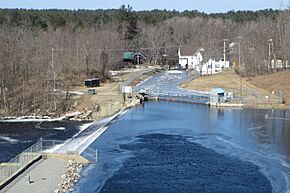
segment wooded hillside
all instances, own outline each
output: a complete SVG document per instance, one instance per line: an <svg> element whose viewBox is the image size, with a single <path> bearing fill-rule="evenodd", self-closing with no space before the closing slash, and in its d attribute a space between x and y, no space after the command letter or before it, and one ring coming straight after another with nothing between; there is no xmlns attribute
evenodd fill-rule
<svg viewBox="0 0 290 193"><path fill-rule="evenodd" d="M204 48L206 57L222 56L223 46L223 39L227 38L231 42L241 43L241 63L245 64L246 75L257 75L269 72L267 68L269 39L273 40L271 47L270 57L285 61L290 58L290 54L288 50L290 42L290 16L289 11L265 10L253 12L249 11L243 11L214 14L207 14L196 11L182 11L184 12L162 10L142 11L134 11L132 7L123 5L117 10L35 10L13 9L0 9L0 114L20 114L43 113L45 108L49 112L70 110L71 100L67 94L63 94L59 91L67 91L72 87L81 83L83 79L98 76L104 80L108 78L108 69L117 69L123 66L122 57L122 51L140 51L146 54L150 63L154 65L161 63L163 54L169 55L167 62L176 62L178 45L191 45L193 49ZM234 49L227 48L227 56L237 63L237 45Z"/></svg>

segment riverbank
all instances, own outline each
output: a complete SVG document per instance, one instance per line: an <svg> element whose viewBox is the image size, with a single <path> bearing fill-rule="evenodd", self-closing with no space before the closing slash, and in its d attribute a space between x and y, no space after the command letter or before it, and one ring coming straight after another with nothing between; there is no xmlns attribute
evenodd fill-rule
<svg viewBox="0 0 290 193"><path fill-rule="evenodd" d="M45 116L34 116L12 117L7 117L2 121L2 125L20 124L26 123L33 126L33 129L37 129L44 132L49 131L66 131L60 134L63 135L69 131L66 127L51 128L51 130L47 130L47 128L42 128L42 124L49 124L56 125L53 123L58 122L62 123L65 119L70 118L76 120L83 120L79 116L84 114L84 113L91 112L89 117L85 117L86 120L100 120L83 126L78 133L74 134L72 138L65 143L63 148L59 148L55 151L61 153L67 153L69 149L76 152L83 152L89 144L103 133L107 129L106 125L112 120L126 109L134 106L141 101L134 96L125 100L120 90L121 86L127 81L133 81L133 84L136 84L152 75L152 73L141 73L141 77L138 75L132 78L132 74L127 72L121 72L114 76L112 81L100 85L100 87L95 87L96 94L88 94L87 92L88 88L84 87L77 88L69 92L73 94L74 101L75 99L74 109L71 113L67 113L63 116L56 118ZM57 178L57 174L52 174L49 178ZM60 164L56 160L55 165L64 165ZM5 137L5 139L13 140L12 138ZM52 135L51 132L46 135ZM19 141L15 139L15 143Z"/></svg>
<svg viewBox="0 0 290 193"><path fill-rule="evenodd" d="M71 97L72 104L70 110L61 114L60 113L47 115L39 115L17 116L12 116L0 117L0 122L28 122L51 121L59 121L67 119L82 120L98 120L113 115L119 111L124 108L131 107L137 104L139 102L134 97L129 100L126 99L121 92L121 87L125 82L129 81L128 86L134 86L156 73L154 70L143 73L145 74L140 73L140 76L133 78L133 72L135 73L143 71L146 71L146 68L142 68L138 69L125 69L116 72L112 72L111 80L101 83L99 87L89 88L82 86L76 86L71 89L68 93ZM93 89L96 93L89 93L89 89Z"/></svg>
<svg viewBox="0 0 290 193"><path fill-rule="evenodd" d="M241 96L249 101L255 101L251 103L245 103L243 107L256 108L266 108L283 109L287 109L289 108L288 104L279 104L274 101L273 103L271 99L278 99L277 95L273 94L267 86L261 87L258 83L254 83L253 79L246 78L242 78L237 74L236 74L234 70L228 70L214 75L198 77L198 78L186 83L181 84L181 88L200 91L210 91L212 88L219 87L223 88L226 92L233 92L234 96Z"/></svg>
<svg viewBox="0 0 290 193"><path fill-rule="evenodd" d="M129 82L127 86L134 86L142 81L147 78L154 74L154 68L151 72L146 72L147 68L141 68L137 69L125 69L113 74L110 82L103 83L98 87L92 88L95 90L95 94L88 94L88 88L84 86L76 88L72 91L86 93L84 94L75 96L75 100L72 109L73 112L82 112L87 115L83 119L97 120L114 115L122 109L127 108L134 106L139 103L139 100L135 98L135 96L129 99L124 97L121 92L121 88L125 82ZM140 76L134 77L133 72L136 74L144 70L144 74L140 73ZM78 115L76 117L78 118L83 117Z"/></svg>
<svg viewBox="0 0 290 193"><path fill-rule="evenodd" d="M61 193L68 192L73 188L74 183L76 183L80 176L79 173L81 171L81 167L88 164L92 162L96 162L96 152L92 151L86 152L87 147L100 136L105 132L108 127L107 125L118 116L123 113L124 113L126 109L123 109L113 116L109 117L93 123L88 123L80 132L64 143L53 146L49 149L44 151L41 161L36 162L35 164L29 167L27 171L22 174L15 180L10 183L4 188L3 192L17 192L22 186L26 186L22 192L39 192L40 189L42 193L43 192L52 192L56 190ZM86 159L77 154L83 154L90 155L90 159ZM71 172L72 168L70 163L74 163L72 166L77 166ZM31 178L31 183L28 183L27 179ZM53 165L56 167L47 167L47 165ZM49 142L44 141L44 144L51 143ZM59 179L59 181L53 180L55 179ZM46 182L38 182L44 180ZM43 173L48 174L43 176Z"/></svg>

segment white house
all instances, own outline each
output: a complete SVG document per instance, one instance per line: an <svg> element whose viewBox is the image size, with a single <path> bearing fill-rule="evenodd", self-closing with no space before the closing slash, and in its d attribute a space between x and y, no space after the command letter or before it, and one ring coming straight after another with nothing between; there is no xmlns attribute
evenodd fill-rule
<svg viewBox="0 0 290 193"><path fill-rule="evenodd" d="M282 69L283 68L283 60L279 59L274 60L273 58L271 61L271 67L273 70L276 66L276 69ZM287 59L286 61L284 61L285 64L284 64L286 68L289 68L290 66L288 63ZM275 63L276 61L276 65Z"/></svg>
<svg viewBox="0 0 290 193"><path fill-rule="evenodd" d="M220 59L216 59L210 58L207 62L202 64L198 65L196 69L199 74L204 75L215 74L220 72L224 70L225 69L230 67L230 63L229 61L225 61L224 63L224 60L219 58Z"/></svg>
<svg viewBox="0 0 290 193"><path fill-rule="evenodd" d="M179 59L179 64L182 68L191 69L196 69L196 67L202 63L203 59L203 57L201 53L201 49L200 49L197 51L196 52L193 48L186 46L182 46L184 47L179 47L178 53Z"/></svg>

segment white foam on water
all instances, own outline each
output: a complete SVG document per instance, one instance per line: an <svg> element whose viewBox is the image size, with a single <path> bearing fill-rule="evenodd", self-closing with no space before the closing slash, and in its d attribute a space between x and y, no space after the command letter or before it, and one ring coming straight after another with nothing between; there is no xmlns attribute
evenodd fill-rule
<svg viewBox="0 0 290 193"><path fill-rule="evenodd" d="M90 123L84 124L84 125L80 127L80 131L71 138L67 140L62 144L56 146L48 150L49 152L60 153L65 153L68 151L76 151L80 153L81 153L86 150L85 149L89 147L89 145L93 142L105 132L108 127L106 125L115 119L117 116L125 114L128 110L123 109L118 113L112 116L103 119L99 121L97 121ZM94 126L96 127L96 131L88 135L78 136L87 129Z"/></svg>
<svg viewBox="0 0 290 193"><path fill-rule="evenodd" d="M184 71L176 70L170 70L166 72L169 74L182 74L183 72Z"/></svg>
<svg viewBox="0 0 290 193"><path fill-rule="evenodd" d="M8 141L6 142L14 143L19 142L17 141L19 140L15 139L5 136L0 136L0 139L3 140Z"/></svg>
<svg viewBox="0 0 290 193"><path fill-rule="evenodd" d="M95 123L93 122L89 123L87 123L79 127L79 132L76 133L72 138L76 137L77 136L82 132L88 128L93 124Z"/></svg>
<svg viewBox="0 0 290 193"><path fill-rule="evenodd" d="M56 130L65 130L67 128L63 127L57 127L52 129Z"/></svg>
<svg viewBox="0 0 290 193"><path fill-rule="evenodd" d="M11 119L7 120L0 120L0 122L16 123L27 122L46 122L44 121L49 122L60 121L65 119L65 116L57 118L42 118L36 119L38 118L28 119L24 119L20 117L20 118Z"/></svg>

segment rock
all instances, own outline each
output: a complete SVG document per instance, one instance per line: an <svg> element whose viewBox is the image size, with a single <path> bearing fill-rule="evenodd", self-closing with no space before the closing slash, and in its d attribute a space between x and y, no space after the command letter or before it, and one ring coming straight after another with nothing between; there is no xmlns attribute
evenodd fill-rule
<svg viewBox="0 0 290 193"><path fill-rule="evenodd" d="M72 160L69 160L66 166L66 170L65 174L61 176L62 180L60 184L59 185L58 189L55 190L55 193L66 193L72 191L73 189L72 187L76 184L80 177L79 172L80 174L81 169L83 166L83 165Z"/></svg>

